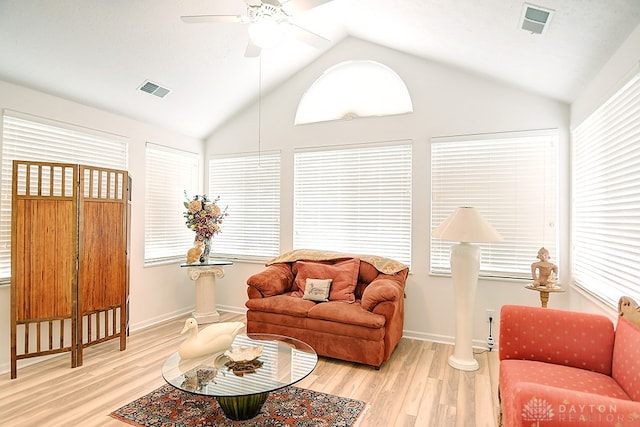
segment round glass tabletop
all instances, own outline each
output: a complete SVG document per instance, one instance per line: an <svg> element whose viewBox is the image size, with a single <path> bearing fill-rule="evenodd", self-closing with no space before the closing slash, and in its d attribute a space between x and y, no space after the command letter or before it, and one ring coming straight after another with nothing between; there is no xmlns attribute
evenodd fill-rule
<svg viewBox="0 0 640 427"><path fill-rule="evenodd" d="M318 360L315 351L308 344L293 338L278 335L264 334L237 335L232 344L231 349L257 347L262 347L262 354L250 364L239 364L233 365L231 360L223 354L219 353L191 359L181 359L178 352L172 353L162 366L162 375L167 382L178 389L192 393L216 397L234 397L268 393L295 383L303 379L314 370Z"/></svg>

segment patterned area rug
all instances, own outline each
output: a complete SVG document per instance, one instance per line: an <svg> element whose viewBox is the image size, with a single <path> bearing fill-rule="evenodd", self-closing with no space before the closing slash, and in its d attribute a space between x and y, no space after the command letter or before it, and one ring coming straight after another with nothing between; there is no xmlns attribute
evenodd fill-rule
<svg viewBox="0 0 640 427"><path fill-rule="evenodd" d="M313 391L292 386L270 393L259 414L254 419L243 421L233 421L226 418L215 399L180 391L167 384L111 413L111 416L129 424L137 426L185 427L226 426L270 426L341 427L355 426L359 416L367 406L364 402Z"/></svg>

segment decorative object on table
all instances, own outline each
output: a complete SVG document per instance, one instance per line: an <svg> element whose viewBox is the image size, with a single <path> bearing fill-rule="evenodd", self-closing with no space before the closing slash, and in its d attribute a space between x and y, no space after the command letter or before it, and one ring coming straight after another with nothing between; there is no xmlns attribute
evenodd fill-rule
<svg viewBox="0 0 640 427"><path fill-rule="evenodd" d="M441 224L432 232L432 236L451 241L461 242L451 247L450 263L456 301L456 332L454 353L450 356L448 361L449 365L459 370L470 371L477 370L479 366L473 355L471 336L473 326L472 321L476 289L480 265L481 249L470 242L479 243L494 242L503 240L502 236L483 218L479 211L472 207L459 207Z"/></svg>
<svg viewBox="0 0 640 427"><path fill-rule="evenodd" d="M543 247L539 249L537 257L540 260L531 264L531 272L533 280L533 284L527 286L524 288L531 290L538 291L540 294L541 307L545 308L547 307L550 293L557 292L564 292L564 289L558 285L558 269L556 265L549 261L549 251Z"/></svg>
<svg viewBox="0 0 640 427"><path fill-rule="evenodd" d="M203 242L201 241L196 240L194 243L194 247L190 248L187 253L187 259L186 263L188 264L192 264L199 260L204 248Z"/></svg>
<svg viewBox="0 0 640 427"><path fill-rule="evenodd" d="M539 249L537 257L539 261L532 263L531 268L532 277L534 281L533 286L554 287L558 280L558 269L556 265L549 261L549 251L543 247Z"/></svg>
<svg viewBox="0 0 640 427"><path fill-rule="evenodd" d="M232 361L237 362L254 360L261 356L263 352L263 346L250 346L246 347L237 347L230 350L225 351L224 356L228 357Z"/></svg>
<svg viewBox="0 0 640 427"><path fill-rule="evenodd" d="M196 195L190 199L185 190L185 199L184 206L187 210L183 214L186 226L195 232L194 246L197 247L197 242L201 242L203 246L199 259L200 264L208 262L213 237L221 231L220 225L228 214L226 206L223 211L218 205L219 197L211 200L205 195Z"/></svg>
<svg viewBox="0 0 640 427"><path fill-rule="evenodd" d="M205 386L211 382L214 382L216 375L217 377L218 369L210 367L204 366L196 368L189 372L185 373L182 388L187 391L194 392L198 392L202 390Z"/></svg>
<svg viewBox="0 0 640 427"><path fill-rule="evenodd" d="M250 346L246 347L237 347L227 351L224 353L224 357L228 359L224 365L236 375L241 376L248 373L255 373L258 368L262 367L263 363L259 360L257 360L263 353L263 346Z"/></svg>
<svg viewBox="0 0 640 427"><path fill-rule="evenodd" d="M243 376L246 374L250 374L255 373L257 369L263 366L263 362L257 359L253 360L238 361L228 360L225 364L226 367L233 372L236 376Z"/></svg>
<svg viewBox="0 0 640 427"><path fill-rule="evenodd" d="M357 425L367 406L365 402L290 386L271 392L261 410L253 419L235 422L227 418L213 397L198 395L178 390L167 384L138 399L123 406L110 414L114 418L129 424L139 426L160 425L170 427L210 426L235 425L246 427L258 427L268 425L288 426L311 425L318 427L340 426L349 427Z"/></svg>
<svg viewBox="0 0 640 427"><path fill-rule="evenodd" d="M208 326L199 331L198 324L194 318L188 318L181 333L189 332L189 336L179 347L178 352L182 360L186 359L198 357L206 355L220 353L230 348L233 341L236 336L246 326L241 322L226 322L214 324Z"/></svg>

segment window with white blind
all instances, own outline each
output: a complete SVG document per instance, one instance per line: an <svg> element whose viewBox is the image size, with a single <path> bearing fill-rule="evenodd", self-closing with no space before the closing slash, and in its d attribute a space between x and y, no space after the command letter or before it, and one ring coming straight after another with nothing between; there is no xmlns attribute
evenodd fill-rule
<svg viewBox="0 0 640 427"><path fill-rule="evenodd" d="M11 276L11 220L12 160L18 160L75 163L100 167L127 170L127 141L124 137L16 112L5 110L3 115L1 180L0 193L1 200L0 217L0 281L6 282Z"/></svg>
<svg viewBox="0 0 640 427"><path fill-rule="evenodd" d="M640 302L640 75L639 73L572 132L573 229L572 233L573 255L573 272L575 283L609 305L616 307L620 296L631 296Z"/></svg>
<svg viewBox="0 0 640 427"><path fill-rule="evenodd" d="M366 145L297 150L294 155L294 235L293 244L295 249L319 249L343 252L384 256L411 265L412 142L404 141L399 143L371 144Z"/></svg>
<svg viewBox="0 0 640 427"><path fill-rule="evenodd" d="M281 157L279 152L262 152L216 156L209 159L209 190L211 199L220 196L220 207L228 207L228 215L221 226L221 232L214 237L212 245L212 252L234 258L244 259L274 257L280 253L280 181Z"/></svg>
<svg viewBox="0 0 640 427"><path fill-rule="evenodd" d="M443 222L458 206L474 206L504 238L503 242L479 244L482 249L480 277L531 278L531 264L542 246L550 251L553 263L557 263L556 205L558 191L556 179L557 169L557 130L437 138L431 144L431 231ZM450 246L455 243L431 237L430 268L432 274L450 274Z"/></svg>
<svg viewBox="0 0 640 427"><path fill-rule="evenodd" d="M152 263L173 260L184 258L189 248L193 246L194 238L194 232L186 227L183 214L185 210L184 203L187 199L185 193L191 198L198 193L199 183L199 154L151 143L147 143L145 157L146 180L145 185L145 234L144 257L145 263Z"/></svg>

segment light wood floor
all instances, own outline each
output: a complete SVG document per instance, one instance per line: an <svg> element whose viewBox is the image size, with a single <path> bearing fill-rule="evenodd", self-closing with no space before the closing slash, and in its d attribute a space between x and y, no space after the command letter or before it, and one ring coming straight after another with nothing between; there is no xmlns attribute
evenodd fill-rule
<svg viewBox="0 0 640 427"><path fill-rule="evenodd" d="M360 427L377 426L451 426L464 427L481 426L496 427L498 408L497 394L498 360L496 351L475 354L481 368L474 372L462 372L448 366L447 359L453 350L452 346L403 338L391 357L380 369L321 357L315 371L296 386L365 401L370 405L361 420ZM103 343L85 350L83 366L71 369L69 355L60 356L29 366L19 368L17 380L9 380L9 374L0 375L0 424L13 427L72 426L127 426L108 415L117 408L163 385L160 369L163 361L185 338L179 334L185 319L178 319L132 333L128 340L127 350L120 352L116 341ZM222 321L245 320L243 315L222 313Z"/></svg>

